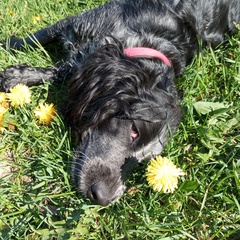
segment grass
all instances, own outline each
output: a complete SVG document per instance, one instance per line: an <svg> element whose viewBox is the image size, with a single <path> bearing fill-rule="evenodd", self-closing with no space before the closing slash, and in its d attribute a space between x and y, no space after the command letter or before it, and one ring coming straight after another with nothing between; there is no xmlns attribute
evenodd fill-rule
<svg viewBox="0 0 240 240"><path fill-rule="evenodd" d="M56 86L47 83L39 87L32 87L32 103L21 108L10 109L15 128L0 134L0 169L6 176L0 179L0 239L232 239L239 239L240 233L240 115L240 33L216 50L208 50L201 52L187 69L185 75L178 82L179 91L183 93L182 107L184 118L176 135L168 145L162 155L169 157L188 174L180 182L175 194L166 194L155 192L147 185L145 175L146 164L137 168L126 183L129 189L120 200L106 208L92 205L78 194L72 186L69 174L72 154L72 144L70 134L61 119L61 115L56 117L50 125L40 125L34 117L33 110L39 102L52 102L60 108L60 96L64 95L64 86ZM23 36L57 20L95 6L101 1L73 0L66 1L10 0L1 0L0 7L1 39L5 39L10 35ZM25 51L12 53L0 49L0 71L9 65L23 62L35 66L48 66L53 64L51 57L42 48L33 50L27 48Z"/></svg>

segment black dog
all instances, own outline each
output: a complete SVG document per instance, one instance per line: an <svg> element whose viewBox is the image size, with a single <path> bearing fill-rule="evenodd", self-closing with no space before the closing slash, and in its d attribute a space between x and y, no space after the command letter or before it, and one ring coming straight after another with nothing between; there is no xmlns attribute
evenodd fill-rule
<svg viewBox="0 0 240 240"><path fill-rule="evenodd" d="M10 47L19 49L26 43L34 47L39 43L43 45L56 41L62 41L67 54L65 61L59 64L54 68L33 68L26 65L12 66L0 74L1 88L6 91L20 81L28 85L40 84L43 80L53 80L70 79L68 98L65 112L66 120L79 136L79 147L73 163L73 176L79 189L93 201L101 205L107 205L121 196L125 188L123 182L129 169L136 163L160 153L171 135L178 127L181 117L178 94L175 85L175 79L183 73L186 66L198 50L198 40L201 39L204 45L216 46L224 41L225 33L234 34L236 30L235 24L240 22L240 0L115 0L88 12L68 18L37 32L25 39L10 38Z"/></svg>

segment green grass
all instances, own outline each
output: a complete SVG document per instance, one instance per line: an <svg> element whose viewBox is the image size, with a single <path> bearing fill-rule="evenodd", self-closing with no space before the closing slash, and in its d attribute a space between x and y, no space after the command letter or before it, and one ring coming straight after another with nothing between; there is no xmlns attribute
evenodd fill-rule
<svg viewBox="0 0 240 240"><path fill-rule="evenodd" d="M106 208L91 205L87 200L78 195L72 185L69 174L72 155L71 135L59 116L48 126L38 124L32 112L35 106L40 102L47 101L61 108L60 97L64 92L64 86L57 86L49 84L31 88L33 95L31 104L21 108L10 110L16 128L0 134L0 170L4 170L10 174L0 180L0 239L229 239L240 239L240 109L240 34L228 39L228 43L215 51L211 50L204 51L197 56L182 78L178 82L179 89L183 94L182 106L184 117L179 130L162 155L169 157L188 174L179 182L179 187L173 195L154 192L146 183L145 172L146 165L137 168L126 183L128 187L133 186L120 200ZM10 0L2 0L0 4L0 38L4 39L10 35L23 36L57 20L97 5L101 1L73 0L66 1ZM23 62L35 66L48 66L53 64L50 56L42 49L27 49L23 52L9 53L0 48L0 71L9 65ZM34 25L32 18L41 14L41 20Z"/></svg>

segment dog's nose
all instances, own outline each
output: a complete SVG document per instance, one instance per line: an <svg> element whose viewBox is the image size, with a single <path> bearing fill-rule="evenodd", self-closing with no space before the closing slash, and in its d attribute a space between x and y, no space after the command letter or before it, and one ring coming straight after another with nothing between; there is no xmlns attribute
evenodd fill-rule
<svg viewBox="0 0 240 240"><path fill-rule="evenodd" d="M94 203L98 204L102 206L107 206L110 202L107 197L108 196L107 191L105 184L99 182L90 186L87 192L87 197Z"/></svg>

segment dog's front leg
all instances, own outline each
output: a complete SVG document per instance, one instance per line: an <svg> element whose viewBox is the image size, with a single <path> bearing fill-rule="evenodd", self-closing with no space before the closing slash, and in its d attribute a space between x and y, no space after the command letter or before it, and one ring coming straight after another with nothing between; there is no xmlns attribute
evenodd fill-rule
<svg viewBox="0 0 240 240"><path fill-rule="evenodd" d="M66 18L57 22L56 23L29 35L29 36L23 39L15 37L11 37L8 41L2 41L1 43L3 48L7 49L8 47L14 49L20 49L26 44L31 46L36 47L40 45L44 46L52 42L57 42L59 41L63 43L69 42L75 45L80 45L88 41L102 36L111 34L114 29L119 21L117 21L119 17L117 13L120 11L118 4L114 2L109 2L96 8L80 14ZM67 51L70 49L66 49Z"/></svg>
<svg viewBox="0 0 240 240"><path fill-rule="evenodd" d="M41 84L45 81L56 81L57 79L57 69L52 67L44 68L35 67L31 67L25 64L19 64L21 65L10 66L6 68L3 72L0 72L0 91L3 91L8 92L10 88L11 88L18 84L19 83L29 86L37 85Z"/></svg>

